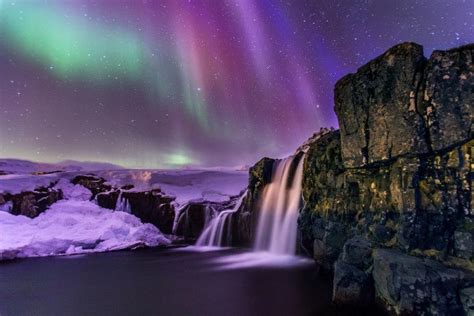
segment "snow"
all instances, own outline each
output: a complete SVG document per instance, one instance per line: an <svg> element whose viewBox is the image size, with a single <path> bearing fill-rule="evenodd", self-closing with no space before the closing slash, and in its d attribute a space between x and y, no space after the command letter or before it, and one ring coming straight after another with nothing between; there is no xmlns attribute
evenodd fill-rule
<svg viewBox="0 0 474 316"><path fill-rule="evenodd" d="M10 201L1 205L0 206L0 212L9 212L7 213L11 212L11 211L13 207L13 203Z"/></svg>
<svg viewBox="0 0 474 316"><path fill-rule="evenodd" d="M95 170L112 170L122 168L119 166L107 163L93 162L82 162L70 160L57 163L41 163L17 159L0 159L0 193L7 192L15 194L26 191L32 191L41 186L47 187L61 178L65 177L69 179L76 175Z"/></svg>
<svg viewBox="0 0 474 316"><path fill-rule="evenodd" d="M101 171L94 173L107 180L108 183L114 186L122 186L128 184L134 184L134 191L139 191L150 190L156 188L160 188L165 195L176 197L177 205L182 205L192 201L222 202L230 200L231 197L239 195L247 186L248 178L248 171L225 171L203 170L114 170L110 171Z"/></svg>
<svg viewBox="0 0 474 316"><path fill-rule="evenodd" d="M86 188L83 186L77 184L77 185L72 184L68 179L62 177L54 187L56 189L60 189L63 193L63 198L68 200L70 199L75 200L86 201L91 199L92 195L91 191Z"/></svg>
<svg viewBox="0 0 474 316"><path fill-rule="evenodd" d="M246 188L248 180L248 172L244 167L237 170L222 168L199 170L186 169L164 170L118 169L117 166L100 163L79 163L84 170L78 171L71 165L37 163L25 160L7 159L0 159L0 171L5 171L11 174L0 175L0 193L5 192L15 194L25 191L32 191L41 186L47 187L63 178L69 180L78 175L84 175L86 170L93 170L97 167L108 166L109 168L98 169L91 173L106 179L109 184L118 187L129 184L134 184L134 191L147 191L152 189L159 188L167 195L176 197L176 202L179 206L192 201L227 202L231 197L238 195ZM46 174L31 174L37 172L48 172L62 170L61 172Z"/></svg>
<svg viewBox="0 0 474 316"><path fill-rule="evenodd" d="M0 175L0 193L7 192L13 194L15 194L26 191L32 191L39 187L47 187L53 182L57 181L61 175L59 174L33 175L29 174L11 174L7 175Z"/></svg>
<svg viewBox="0 0 474 316"><path fill-rule="evenodd" d="M169 245L171 241L151 224L145 224L133 215L120 210L128 210L126 203L114 211L102 208L90 200L92 193L82 186L73 184L69 181L76 176L86 174L73 168L57 168L59 164L40 164L22 160L0 159L0 171L8 173L0 176L0 194L5 192L16 194L25 191L33 191L39 187L49 187L54 185L54 189L63 191L64 199L57 202L39 216L32 219L21 215L17 216L10 214L11 202L0 205L0 260L21 257L27 257L78 254L94 252L100 252L145 246ZM247 170L134 170L107 168L107 170L94 171L93 174L103 178L115 188L130 184L134 185L133 191L146 191L158 188L166 195L176 197L175 205L178 212L188 203L193 201L223 202L238 194L247 187L248 175ZM40 174L57 170L63 170L60 172Z"/></svg>
<svg viewBox="0 0 474 316"><path fill-rule="evenodd" d="M108 163L83 161L67 160L56 163L42 163L18 159L0 159L0 171L11 173L29 173L40 172L71 171L84 171L105 170L120 169L123 167Z"/></svg>
<svg viewBox="0 0 474 316"><path fill-rule="evenodd" d="M29 257L99 252L147 246L167 245L171 242L152 224L144 224L136 217L130 214L102 208L89 201L69 200L61 200L36 218L31 219L24 216L15 216L5 212L0 212L0 259L9 259L17 257Z"/></svg>

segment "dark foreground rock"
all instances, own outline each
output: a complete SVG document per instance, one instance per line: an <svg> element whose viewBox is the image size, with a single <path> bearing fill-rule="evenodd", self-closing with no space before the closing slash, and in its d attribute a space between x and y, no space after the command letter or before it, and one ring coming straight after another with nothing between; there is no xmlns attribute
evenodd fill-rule
<svg viewBox="0 0 474 316"><path fill-rule="evenodd" d="M304 206L298 219L300 251L313 257L322 268L334 274L333 302L343 304L365 304L375 300L399 315L473 315L474 227L472 170L474 163L473 117L474 105L474 44L446 51L435 51L429 59L424 57L422 46L412 43L403 43L392 48L357 71L341 79L335 86L335 110L339 121L340 131L325 129L315 135L298 150L305 151L303 187ZM253 217L262 187L270 181L271 159L264 158L250 170L248 213L241 212L240 219Z"/></svg>
<svg viewBox="0 0 474 316"><path fill-rule="evenodd" d="M92 192L92 196L91 199L94 199L99 193L106 192L112 190L112 186L106 183L106 180L100 177L91 174L87 175L79 175L73 178L71 181L74 185L81 185L88 189Z"/></svg>
<svg viewBox="0 0 474 316"><path fill-rule="evenodd" d="M99 206L115 210L119 197L129 202L130 208L130 212L139 218L145 223L150 223L159 228L161 232L168 234L172 233L175 216L175 208L173 204L174 197L165 196L159 189L155 189L147 191L127 191L132 188L128 186L124 188L111 190L107 192L101 192L97 194L97 202Z"/></svg>
<svg viewBox="0 0 474 316"><path fill-rule="evenodd" d="M5 205L9 203L11 207L10 212L14 215L21 215L33 218L37 216L49 208L49 206L63 198L63 195L61 191L48 187L40 187L32 191L27 191L16 194L12 194L6 193L0 194L0 206Z"/></svg>

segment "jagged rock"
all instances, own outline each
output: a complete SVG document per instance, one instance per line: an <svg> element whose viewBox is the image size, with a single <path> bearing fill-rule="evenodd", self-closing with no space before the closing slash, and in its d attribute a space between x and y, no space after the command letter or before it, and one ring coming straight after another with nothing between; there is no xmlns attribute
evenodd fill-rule
<svg viewBox="0 0 474 316"><path fill-rule="evenodd" d="M210 203L196 202L190 202L179 215L176 227L174 234L185 237L186 240L192 241L198 238L208 222L212 219L213 215L216 211Z"/></svg>
<svg viewBox="0 0 474 316"><path fill-rule="evenodd" d="M251 195L257 195L259 190L263 188L263 186L271 182L272 178L272 173L275 162L275 160L270 158L264 157L252 167L249 170L249 187Z"/></svg>
<svg viewBox="0 0 474 316"><path fill-rule="evenodd" d="M41 187L33 191L22 192L18 194L11 195L7 194L3 198L7 201L5 202L12 201L12 206L11 213L14 215L21 215L26 216L32 218L37 216L44 211L49 208L49 206L63 198L61 191L49 188Z"/></svg>
<svg viewBox="0 0 474 316"><path fill-rule="evenodd" d="M96 195L97 204L102 207L105 208L111 209L115 209L120 192L119 190L111 190L113 191L101 192Z"/></svg>
<svg viewBox="0 0 474 316"><path fill-rule="evenodd" d="M419 97L418 93L422 82L423 72L426 60L423 54L423 49L420 45L412 43L403 43L392 48L379 57L358 69L357 73L348 75L337 82L335 89L335 110L338 118L341 131L342 153L344 164L347 168L359 167L376 162L390 159L404 154L425 153L428 149L425 138L423 117L418 113L417 105Z"/></svg>
<svg viewBox="0 0 474 316"><path fill-rule="evenodd" d="M112 186L108 184L106 184L106 180L100 177L93 175L79 175L75 177L70 181L75 185L78 184L83 186L90 190L92 192L92 196L91 199L95 198L97 194L104 192L106 192L112 190Z"/></svg>
<svg viewBox="0 0 474 316"><path fill-rule="evenodd" d="M424 111L426 118L432 149L438 151L448 147L468 140L473 137L474 99L474 44L470 44L462 47L444 51L434 51L431 56L425 69L426 85L424 96Z"/></svg>
<svg viewBox="0 0 474 316"><path fill-rule="evenodd" d="M356 267L341 260L338 260L335 264L334 268L333 291L332 299L334 303L340 304L361 305L370 304L373 300L374 296L371 275L363 271Z"/></svg>
<svg viewBox="0 0 474 316"><path fill-rule="evenodd" d="M474 285L474 276L468 274L461 270L449 268L433 260L417 258L394 250L376 249L374 253L374 261L373 274L376 296L384 302L390 308L400 315L463 315L463 308L459 294L459 290Z"/></svg>
<svg viewBox="0 0 474 316"><path fill-rule="evenodd" d="M232 225L232 243L234 246L245 247L251 247L251 244L254 239L254 229L257 220L256 213L252 211L253 207L252 203L252 199L247 196L244 201L241 208L237 212L233 213L231 221Z"/></svg>
<svg viewBox="0 0 474 316"><path fill-rule="evenodd" d="M171 234L172 232L175 213L174 208L171 204L174 199L163 194L158 190L152 190L142 192L124 191L121 196L129 201L131 209L131 213L141 219L145 223L151 223L160 229L160 231L166 234Z"/></svg>
<svg viewBox="0 0 474 316"><path fill-rule="evenodd" d="M258 161L254 166L249 169L249 181L247 194L240 209L232 215L232 242L234 246L239 246L250 247L254 238L254 232L258 216L258 208L261 195L264 186L272 181L272 173L276 161L277 160L265 157Z"/></svg>
<svg viewBox="0 0 474 316"><path fill-rule="evenodd" d="M158 189L147 191L122 191L122 198L128 200L132 214L139 218L145 223L150 223L159 228L161 232L168 234L172 234L173 225L175 214L174 206L172 204L175 198L166 196ZM112 190L110 189L106 192L101 192L99 188L97 195L97 202L99 206L111 209L115 209L120 192L119 190Z"/></svg>

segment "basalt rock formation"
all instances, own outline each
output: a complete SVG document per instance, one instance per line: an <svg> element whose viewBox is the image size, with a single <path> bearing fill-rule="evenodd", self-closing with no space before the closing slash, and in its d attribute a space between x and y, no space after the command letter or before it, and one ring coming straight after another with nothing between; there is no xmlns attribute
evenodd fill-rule
<svg viewBox="0 0 474 316"><path fill-rule="evenodd" d="M97 204L102 207L111 209L115 209L119 197L128 201L131 213L139 218L145 223L150 223L159 228L161 232L168 234L172 233L175 215L175 211L173 203L174 197L167 196L158 189L154 189L146 191L138 191L130 190L134 186L126 186L119 189L115 188L105 192L99 191L96 196Z"/></svg>
<svg viewBox="0 0 474 316"><path fill-rule="evenodd" d="M446 51L435 51L428 60L424 57L422 46L412 43L403 43L392 48L357 71L342 78L335 86L335 109L341 130L321 130L299 149L305 151L303 190L303 207L299 216L300 251L313 257L322 268L334 273L333 301L337 303L350 304L363 304L376 300L399 315L474 315L474 309L474 229L473 194L472 187L474 159L473 121L474 97L474 44ZM250 170L248 209L247 217L251 218L263 186L270 181L268 174L274 161L265 157ZM252 231L251 221L239 231ZM239 220L243 220L245 212L238 212Z"/></svg>
<svg viewBox="0 0 474 316"><path fill-rule="evenodd" d="M16 194L4 193L0 195L0 206L5 205L10 205L11 209L9 211L13 214L26 216L32 218L37 216L49 208L49 206L63 198L62 192L51 187L39 187L32 191L27 191Z"/></svg>

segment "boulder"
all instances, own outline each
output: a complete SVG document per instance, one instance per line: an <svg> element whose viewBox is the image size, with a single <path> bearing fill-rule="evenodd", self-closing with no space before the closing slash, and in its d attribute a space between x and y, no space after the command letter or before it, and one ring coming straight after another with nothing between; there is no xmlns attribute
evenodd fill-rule
<svg viewBox="0 0 474 316"><path fill-rule="evenodd" d="M448 268L442 264L433 260L414 257L395 250L381 249L374 249L374 257L373 274L376 296L386 304L388 308L393 310L396 314L403 315L464 315L464 308L461 301L459 289L470 287L474 284L474 275L458 269Z"/></svg>
<svg viewBox="0 0 474 316"><path fill-rule="evenodd" d="M372 246L371 242L361 236L355 236L347 241L343 246L342 261L346 263L354 266L363 271L367 270L372 264Z"/></svg>
<svg viewBox="0 0 474 316"><path fill-rule="evenodd" d="M47 209L54 203L63 198L62 191L50 188L40 187L34 191L30 191L22 192L18 194L4 196L8 199L6 200L12 202L12 206L11 213L14 215L21 215L26 216L32 218L37 216L43 212Z"/></svg>
<svg viewBox="0 0 474 316"><path fill-rule="evenodd" d="M165 196L159 189L154 189L149 191L122 191L122 198L127 199L130 206L131 213L140 219L143 223L150 223L159 228L161 232L168 234L172 233L175 214L174 204L173 206L174 197ZM99 189L96 196L98 205L104 208L115 209L120 192L118 189L110 189L104 193ZM131 188L128 186L124 188Z"/></svg>
<svg viewBox="0 0 474 316"><path fill-rule="evenodd" d="M333 288L332 301L337 304L360 305L372 304L374 296L371 275L359 269L353 265L348 264L341 260L338 260L334 266L334 271Z"/></svg>

